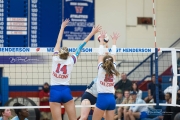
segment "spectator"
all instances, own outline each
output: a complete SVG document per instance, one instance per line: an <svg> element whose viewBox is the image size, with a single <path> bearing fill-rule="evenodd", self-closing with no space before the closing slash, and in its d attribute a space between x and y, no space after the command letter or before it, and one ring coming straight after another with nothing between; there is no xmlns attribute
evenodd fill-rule
<svg viewBox="0 0 180 120"><path fill-rule="evenodd" d="M171 120L174 120L174 118L176 115L177 114L180 112L180 107L172 106L171 109L172 116L171 114ZM179 93L177 93L177 97L176 104L179 105L180 105L180 99L179 101L180 95Z"/></svg>
<svg viewBox="0 0 180 120"><path fill-rule="evenodd" d="M118 120L121 120L122 116L122 114L124 114L129 110L129 106L123 106L125 107L121 106L118 108ZM122 104L131 104L132 102L132 101L130 97L129 90L125 90L124 93L124 98ZM124 115L124 120L126 120L125 116Z"/></svg>
<svg viewBox="0 0 180 120"><path fill-rule="evenodd" d="M151 77L152 82L148 85L148 96L144 99L146 103L150 103L148 102L152 100L150 99L154 99L154 102L156 102L156 86L155 79L155 75L154 73ZM161 100L162 97L161 84L158 84L159 92L159 97Z"/></svg>
<svg viewBox="0 0 180 120"><path fill-rule="evenodd" d="M174 120L174 116L179 112L179 107L176 107L166 106L166 108L163 116L159 116L151 120ZM170 93L166 93L165 95L165 99L167 104L171 104L171 102L172 98L171 100L172 94ZM177 104L179 104L178 97L177 95ZM168 99L169 97L169 101Z"/></svg>
<svg viewBox="0 0 180 120"><path fill-rule="evenodd" d="M40 102L40 106L49 106L49 85L46 81L46 83L44 83L43 88L40 92L39 95ZM51 118L51 113L50 108L42 108L40 109L41 113L41 120L51 120L52 116Z"/></svg>
<svg viewBox="0 0 180 120"><path fill-rule="evenodd" d="M117 89L121 89L123 92L123 94L125 90L131 90L132 84L132 83L128 78L127 80L127 75L124 73L122 73L121 76L121 80L118 82L116 87Z"/></svg>
<svg viewBox="0 0 180 120"><path fill-rule="evenodd" d="M164 90L164 94L168 93L166 92L172 93L172 85L171 85ZM177 83L176 89L177 87L177 92L179 88L178 84ZM173 82L171 78L172 83L173 85Z"/></svg>
<svg viewBox="0 0 180 120"><path fill-rule="evenodd" d="M165 98L166 104L170 104L171 102L172 94L168 92L165 94Z"/></svg>
<svg viewBox="0 0 180 120"><path fill-rule="evenodd" d="M13 117L12 120L29 120L27 119L29 115L29 114L28 110L25 108L23 109L14 109L15 112L17 116ZM25 105L18 103L14 103L14 105L12 106L18 107L22 106L21 107Z"/></svg>
<svg viewBox="0 0 180 120"><path fill-rule="evenodd" d="M171 106L166 106L166 109L163 116L163 120L171 120Z"/></svg>
<svg viewBox="0 0 180 120"><path fill-rule="evenodd" d="M129 109L129 110L125 115L127 119L125 120L129 120L142 119L146 118L148 116L147 111L148 111L148 107L146 106L131 106ZM145 101L137 97L137 92L133 91L132 92L131 90L130 95L132 99L132 102L135 104L145 104Z"/></svg>
<svg viewBox="0 0 180 120"><path fill-rule="evenodd" d="M0 109L0 120L9 120L9 119L11 116L11 110L9 109Z"/></svg>
<svg viewBox="0 0 180 120"><path fill-rule="evenodd" d="M171 120L171 113L172 115L171 111L171 107L169 106L166 107L162 110L165 111L163 116L161 115L162 116L158 116L154 118L147 118L142 120ZM171 100L172 94L170 93L166 93L165 96L166 104L171 104Z"/></svg>
<svg viewBox="0 0 180 120"><path fill-rule="evenodd" d="M121 104L123 100L123 95L122 90L118 89L115 91L116 99L116 104ZM115 112L114 120L117 120L118 118L118 107L116 107Z"/></svg>
<svg viewBox="0 0 180 120"><path fill-rule="evenodd" d="M133 82L135 83L132 83L132 86L131 91L133 91L137 92L137 98L143 99L142 98L142 92L143 91L139 90L137 83Z"/></svg>

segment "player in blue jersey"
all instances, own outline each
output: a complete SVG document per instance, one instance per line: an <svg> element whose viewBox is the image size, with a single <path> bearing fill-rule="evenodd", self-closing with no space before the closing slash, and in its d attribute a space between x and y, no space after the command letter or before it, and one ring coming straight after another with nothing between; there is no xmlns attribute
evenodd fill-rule
<svg viewBox="0 0 180 120"><path fill-rule="evenodd" d="M94 34L95 34L101 30L101 26L93 27L92 31L91 32L84 40L82 44L80 44L76 51L74 55L70 56L69 57L69 52L67 47L64 47L60 48L60 46L63 35L64 28L68 25L69 21L69 19L67 19L62 23L60 32L58 37L57 42L54 49L54 52L52 60L52 66L51 79L50 98L50 107L52 114L53 120L61 120L61 104L59 103L63 103L64 106L69 118L69 120L76 120L76 116L75 107L72 95L71 96L71 92L68 86L69 86L69 83L71 74L73 67L77 60L77 58L79 55L82 49Z"/></svg>
<svg viewBox="0 0 180 120"><path fill-rule="evenodd" d="M94 111L92 120L101 120L103 116L105 111L106 111L106 119L109 120L113 120L114 118L114 113L116 102L115 104L114 91L114 87L116 76L120 75L119 74L119 73L116 69L115 59L116 51L116 42L119 37L119 34L115 33L111 36L113 41L112 52L111 50L111 55L105 55L104 50L103 42L106 34L107 33L102 31L101 34L99 50L98 65L98 74L97 85L97 89L98 95L95 109Z"/></svg>

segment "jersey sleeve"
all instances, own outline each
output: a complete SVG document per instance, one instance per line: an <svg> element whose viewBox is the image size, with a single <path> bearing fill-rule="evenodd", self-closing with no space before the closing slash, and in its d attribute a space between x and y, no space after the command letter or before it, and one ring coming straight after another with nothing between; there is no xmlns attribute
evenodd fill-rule
<svg viewBox="0 0 180 120"><path fill-rule="evenodd" d="M54 56L58 55L59 51L54 51L53 56Z"/></svg>
<svg viewBox="0 0 180 120"><path fill-rule="evenodd" d="M58 55L59 51L54 51L52 59L54 60L52 61L58 61L59 60L59 56Z"/></svg>
<svg viewBox="0 0 180 120"><path fill-rule="evenodd" d="M113 62L114 67L116 68L116 64L117 63Z"/></svg>
<svg viewBox="0 0 180 120"><path fill-rule="evenodd" d="M74 65L77 61L77 57L74 53L71 57L73 62Z"/></svg>
<svg viewBox="0 0 180 120"><path fill-rule="evenodd" d="M98 69L101 68L103 63L101 61L98 65Z"/></svg>

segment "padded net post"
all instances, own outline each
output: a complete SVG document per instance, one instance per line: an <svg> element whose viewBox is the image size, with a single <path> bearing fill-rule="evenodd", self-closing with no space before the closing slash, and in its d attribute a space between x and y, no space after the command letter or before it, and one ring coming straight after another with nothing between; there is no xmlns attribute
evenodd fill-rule
<svg viewBox="0 0 180 120"><path fill-rule="evenodd" d="M159 77L158 70L158 48L155 48L155 77L156 91L156 105L158 108L159 104L159 87L158 86L159 82L158 77Z"/></svg>

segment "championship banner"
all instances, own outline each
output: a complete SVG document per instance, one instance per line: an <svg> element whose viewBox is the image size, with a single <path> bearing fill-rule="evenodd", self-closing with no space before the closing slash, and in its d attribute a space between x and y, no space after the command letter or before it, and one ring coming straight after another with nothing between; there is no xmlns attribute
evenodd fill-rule
<svg viewBox="0 0 180 120"><path fill-rule="evenodd" d="M35 47L33 48L40 47L54 47L56 43L62 21L62 14L63 9L62 0L0 0L0 47ZM26 49L15 49L18 51L23 51Z"/></svg>
<svg viewBox="0 0 180 120"><path fill-rule="evenodd" d="M94 0L64 0L64 19L68 18L70 19L70 23L68 25L65 29L63 39L66 40L82 40L91 32L92 28L94 25L95 18L94 17ZM94 40L94 37L92 37L91 40Z"/></svg>

